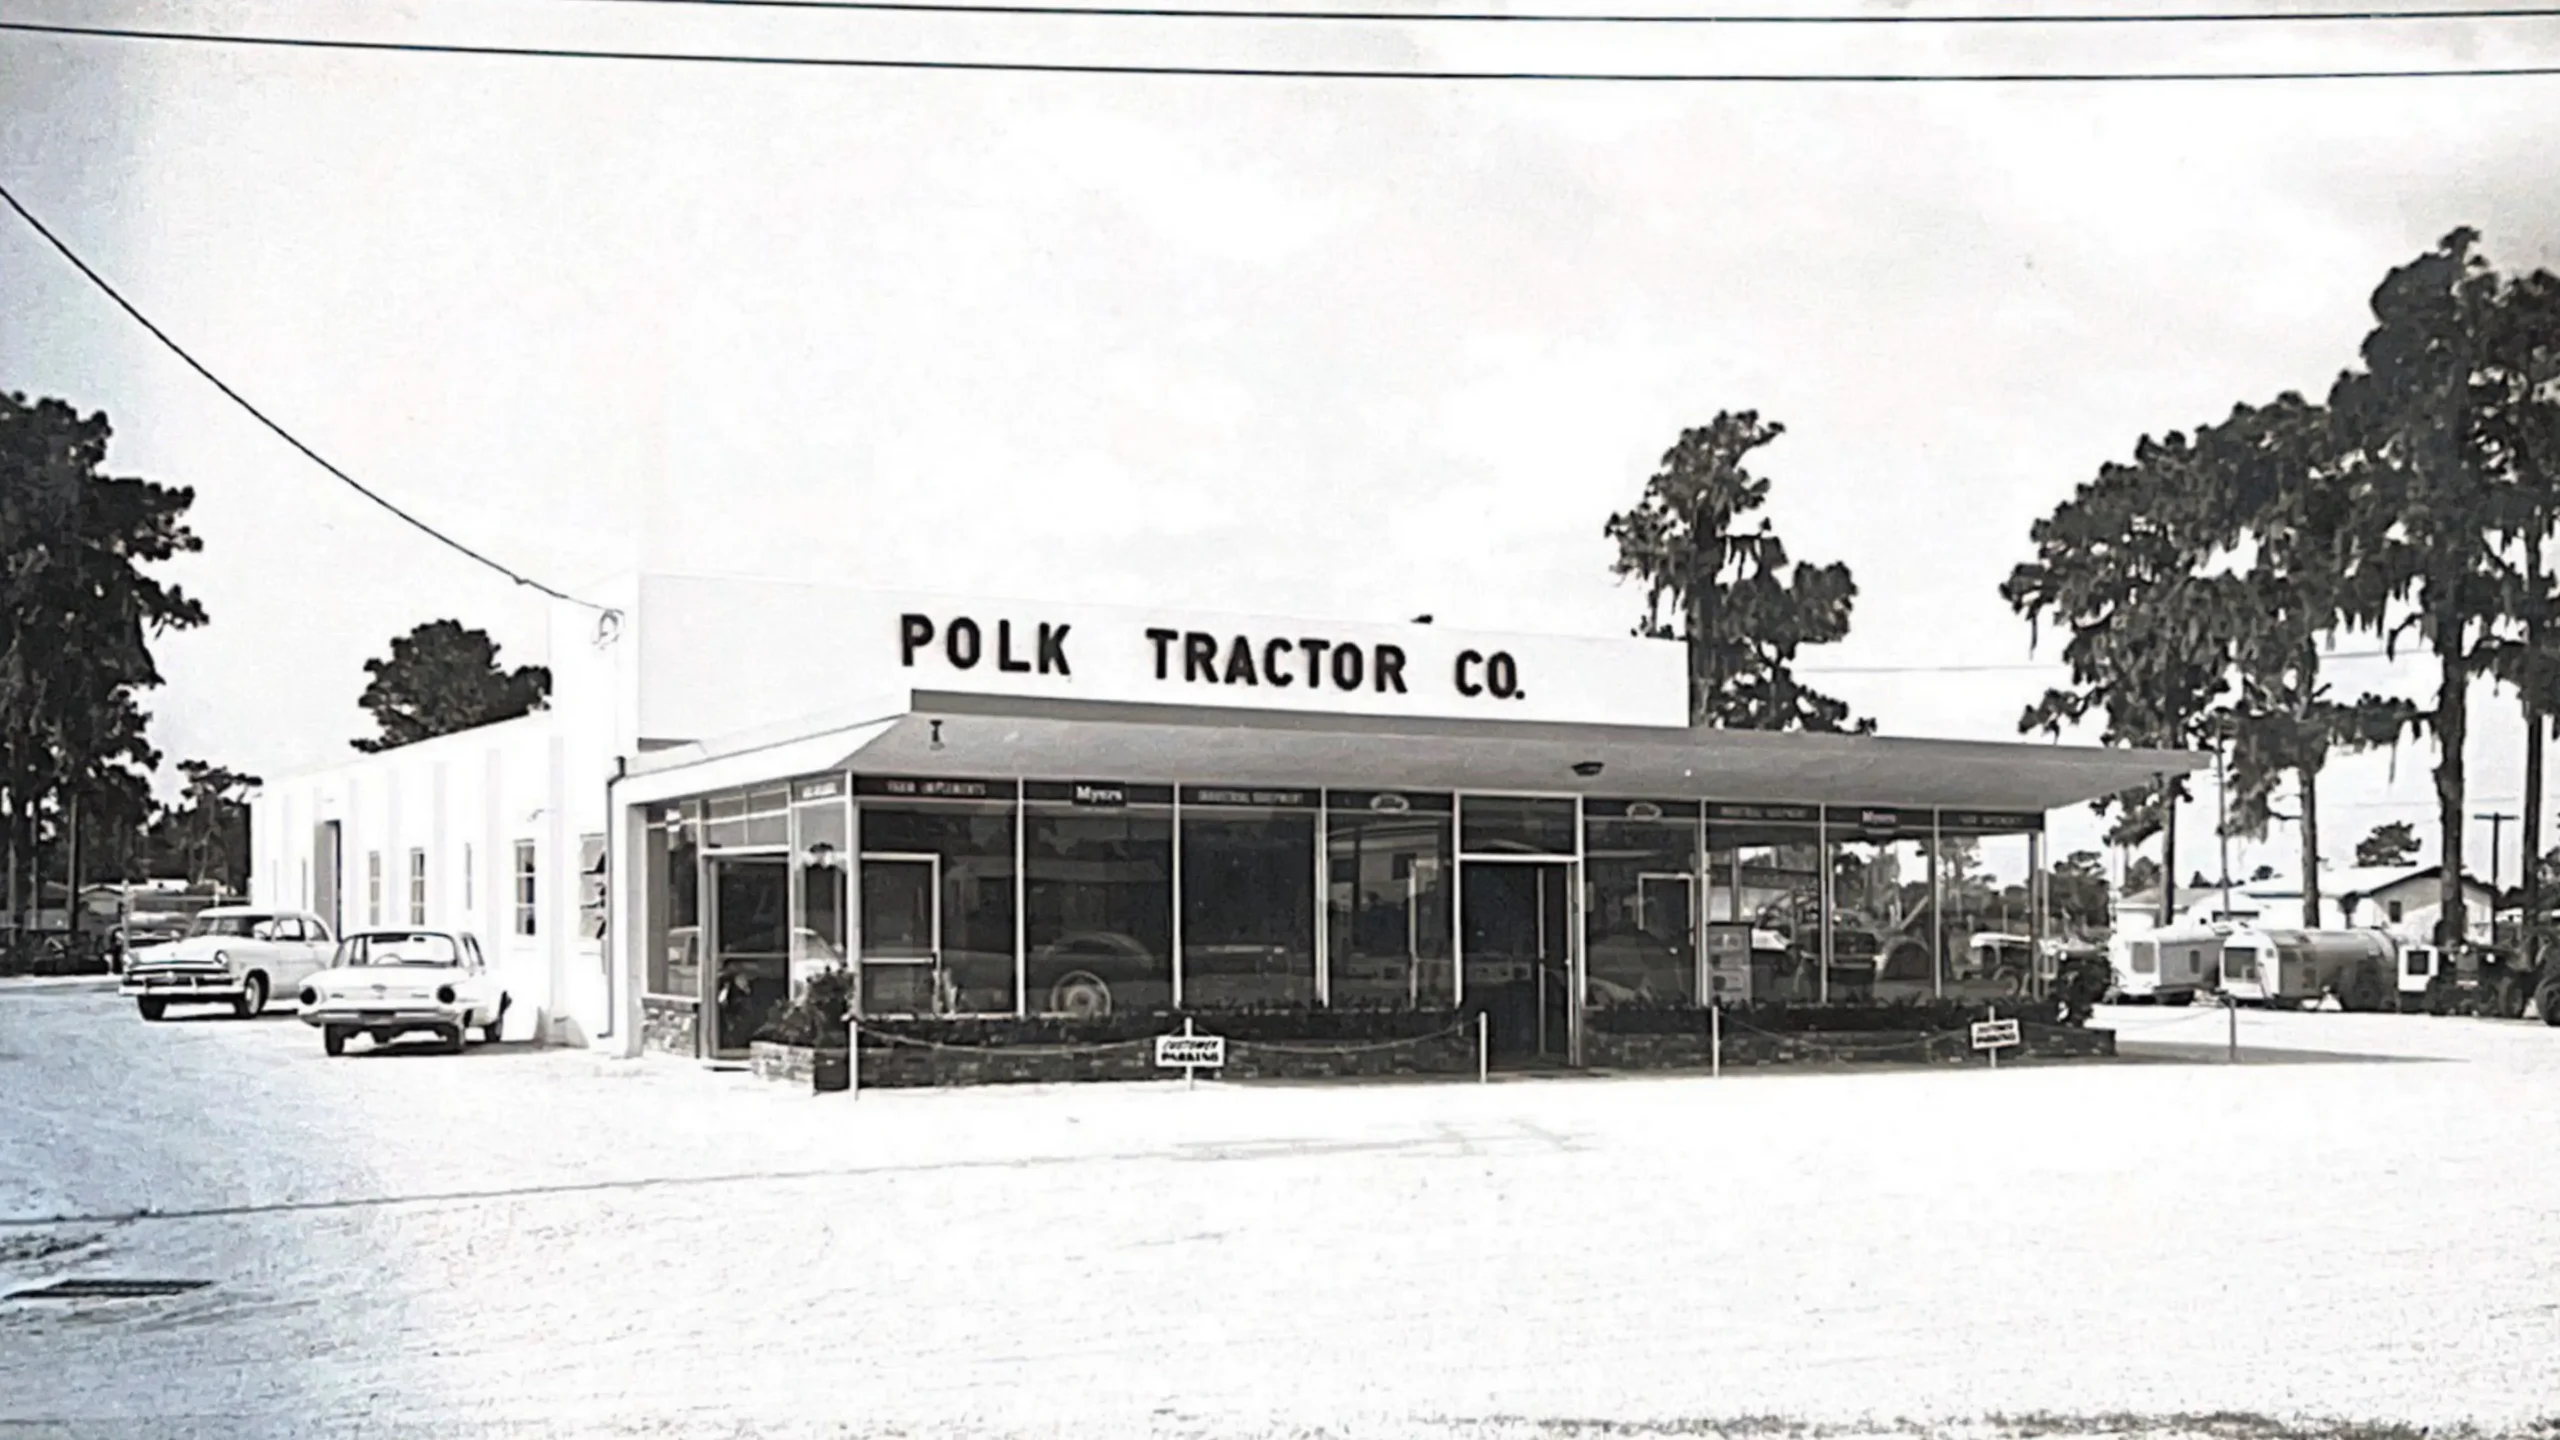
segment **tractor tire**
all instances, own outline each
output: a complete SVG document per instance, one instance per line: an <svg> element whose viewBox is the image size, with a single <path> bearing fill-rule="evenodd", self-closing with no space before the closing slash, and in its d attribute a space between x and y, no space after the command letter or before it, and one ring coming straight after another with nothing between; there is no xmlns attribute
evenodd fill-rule
<svg viewBox="0 0 2560 1440"><path fill-rule="evenodd" d="M2535 1005L2542 1022L2549 1027L2560 1028L2560 979L2546 980L2535 996Z"/></svg>

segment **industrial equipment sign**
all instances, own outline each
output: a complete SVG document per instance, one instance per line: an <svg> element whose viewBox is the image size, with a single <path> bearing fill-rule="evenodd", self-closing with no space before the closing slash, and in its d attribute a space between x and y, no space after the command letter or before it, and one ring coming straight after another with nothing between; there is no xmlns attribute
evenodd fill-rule
<svg viewBox="0 0 2560 1440"><path fill-rule="evenodd" d="M1158 1068L1219 1069L1225 1065L1225 1037L1185 1034L1181 1035L1159 1035L1155 1041L1155 1063Z"/></svg>
<svg viewBox="0 0 2560 1440"><path fill-rule="evenodd" d="M2019 1022L2013 1018L1972 1023L1970 1028L1972 1048L1978 1051L2017 1047L2021 1042Z"/></svg>

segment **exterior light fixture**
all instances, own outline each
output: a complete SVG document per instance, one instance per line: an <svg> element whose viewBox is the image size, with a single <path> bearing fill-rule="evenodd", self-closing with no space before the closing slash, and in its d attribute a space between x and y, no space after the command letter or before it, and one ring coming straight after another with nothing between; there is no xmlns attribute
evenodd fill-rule
<svg viewBox="0 0 2560 1440"><path fill-rule="evenodd" d="M944 749L944 744L941 733L943 721L936 719L929 722L929 748L938 751Z"/></svg>
<svg viewBox="0 0 2560 1440"><path fill-rule="evenodd" d="M1596 760L1585 760L1574 764L1571 769L1578 777L1589 778L1598 776L1604 770L1604 762Z"/></svg>

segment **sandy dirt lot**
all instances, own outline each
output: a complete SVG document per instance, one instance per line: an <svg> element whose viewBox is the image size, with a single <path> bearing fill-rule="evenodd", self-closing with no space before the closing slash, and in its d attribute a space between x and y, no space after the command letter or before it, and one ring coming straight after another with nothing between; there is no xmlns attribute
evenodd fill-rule
<svg viewBox="0 0 2560 1440"><path fill-rule="evenodd" d="M2022 1433L2037 1414L2095 1433L2275 1435L2292 1419L2522 1432L2560 1411L2560 1036L2538 1024L2326 1013L2241 1015L2242 1064L2222 1064L2225 1017L2213 1011L2111 1010L2128 1058L2105 1065L1309 1086L1139 1085L820 1096L685 1064L508 1045L451 1057L401 1051L326 1060L313 1033L286 1017L145 1024L110 993L60 986L0 990L0 1296L61 1276L198 1279L207 1287L168 1299L0 1302L0 1434L724 1434L1480 1436L1818 1431Z"/></svg>

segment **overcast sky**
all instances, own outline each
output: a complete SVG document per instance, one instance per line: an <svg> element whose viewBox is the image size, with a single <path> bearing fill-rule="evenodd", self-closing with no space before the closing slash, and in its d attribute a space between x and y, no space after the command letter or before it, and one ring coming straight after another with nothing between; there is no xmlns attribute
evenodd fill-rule
<svg viewBox="0 0 2560 1440"><path fill-rule="evenodd" d="M1602 530L1685 426L1751 407L1789 427L1760 457L1778 527L1799 557L1849 562L1862 589L1853 638L1806 663L1891 733L2003 738L2055 671L1996 593L2038 518L2146 433L2191 426L2292 387L2316 394L2354 355L2381 275L2466 223L2501 267L2560 266L2560 78L2139 86L1480 85L796 70L286 51L0 34L0 179L183 344L336 463L476 546L563 587L640 563L944 590L1592 633L1622 633L1641 598L1611 581ZM2560 21L2215 27L1625 28L890 17L551 0L245 0L219 5L0 0L0 18L380 38L877 56L1435 68L1839 70L2374 67L2560 62ZM0 216L0 384L110 414L115 470L194 487L205 553L175 568L213 623L163 643L158 743L270 776L345 756L367 659L412 625L448 615L494 630L515 660L542 659L538 608L339 487L178 365L13 219ZM2323 792L2334 858L2378 820L2432 816L2424 749L2339 763ZM2511 701L2486 695L2473 755L2475 811L2517 808L2521 747ZM2422 666L2342 662L2337 683L2422 693ZM2181 868L2209 863L2209 814L2183 831Z"/></svg>

